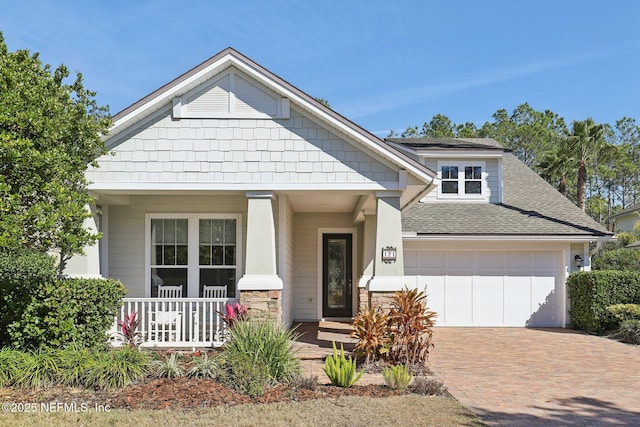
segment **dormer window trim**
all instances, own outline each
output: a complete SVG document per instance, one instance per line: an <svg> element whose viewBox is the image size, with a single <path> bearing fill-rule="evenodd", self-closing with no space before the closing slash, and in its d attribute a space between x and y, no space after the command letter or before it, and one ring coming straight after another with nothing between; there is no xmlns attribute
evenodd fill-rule
<svg viewBox="0 0 640 427"><path fill-rule="evenodd" d="M442 181L438 188L438 199L455 200L489 200L489 191L487 179L486 162L482 161L464 161L452 159L438 161L437 167L438 178ZM480 193L474 191L477 186L476 182L480 182Z"/></svg>

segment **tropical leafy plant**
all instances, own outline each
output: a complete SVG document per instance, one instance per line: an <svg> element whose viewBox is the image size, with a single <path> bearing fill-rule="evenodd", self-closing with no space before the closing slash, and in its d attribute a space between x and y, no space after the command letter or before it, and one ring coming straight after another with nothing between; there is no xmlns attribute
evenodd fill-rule
<svg viewBox="0 0 640 427"><path fill-rule="evenodd" d="M152 367L153 375L158 378L169 378L169 379L181 377L185 374L179 363L177 353L172 353L163 360L157 360L152 363Z"/></svg>
<svg viewBox="0 0 640 427"><path fill-rule="evenodd" d="M186 372L189 377L203 378L215 378L217 374L218 364L215 358L211 358L205 353L199 356L193 357L192 362L191 362L193 366Z"/></svg>
<svg viewBox="0 0 640 427"><path fill-rule="evenodd" d="M427 361L429 350L433 345L432 340L434 321L437 314L427 309L426 300L427 296L421 290L404 288L406 289L396 292L392 300L389 315L389 321L392 343L389 349L389 360L394 364L423 364Z"/></svg>
<svg viewBox="0 0 640 427"><path fill-rule="evenodd" d="M142 334L137 331L140 321L137 310L132 312L124 314L124 319L117 322L121 329L120 332L123 338L126 345L136 348L142 343Z"/></svg>
<svg viewBox="0 0 640 427"><path fill-rule="evenodd" d="M243 304L236 303L234 304L225 303L225 313L217 312L221 319L222 319L229 329L233 328L237 322L243 321L248 319L249 308Z"/></svg>
<svg viewBox="0 0 640 427"><path fill-rule="evenodd" d="M390 389L395 390L402 390L406 389L412 380L414 376L411 374L407 365L394 365L396 366L385 367L383 371L383 376L385 383Z"/></svg>
<svg viewBox="0 0 640 427"><path fill-rule="evenodd" d="M340 352L338 352L334 340L333 345L333 354L328 356L325 360L324 371L331 382L335 386L348 388L352 386L360 380L364 372L364 371L357 372L356 360L345 356L343 345L341 344Z"/></svg>
<svg viewBox="0 0 640 427"><path fill-rule="evenodd" d="M355 346L355 351L364 356L367 365L379 355L387 354L390 341L389 329L388 325L389 317L380 307L373 308L361 310L353 320L353 331L350 336L357 338L357 342Z"/></svg>

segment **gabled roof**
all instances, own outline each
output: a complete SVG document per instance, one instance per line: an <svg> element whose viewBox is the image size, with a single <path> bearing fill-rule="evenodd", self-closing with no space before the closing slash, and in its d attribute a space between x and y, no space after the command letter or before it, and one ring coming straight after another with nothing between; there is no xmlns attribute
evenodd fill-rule
<svg viewBox="0 0 640 427"><path fill-rule="evenodd" d="M396 143L415 149L442 150L462 149L469 150L494 150L502 152L508 152L512 151L503 147L500 143L493 139L489 138L386 138L385 141Z"/></svg>
<svg viewBox="0 0 640 427"><path fill-rule="evenodd" d="M636 204L632 205L611 216L611 218L616 218L633 212L638 211L640 212L640 202Z"/></svg>
<svg viewBox="0 0 640 427"><path fill-rule="evenodd" d="M229 67L236 68L280 95L289 99L296 107L355 140L369 150L387 160L401 169L405 169L427 185L431 185L436 175L433 171L386 143L381 139L316 100L312 97L234 49L229 47L146 96L113 116L113 125L106 137L109 140L154 113L171 105L174 98L179 97L217 75Z"/></svg>
<svg viewBox="0 0 640 427"><path fill-rule="evenodd" d="M403 231L420 235L467 235L490 236L498 235L527 236L608 236L612 234L586 214L534 172L507 151L503 157L503 204L439 202L420 203L403 214ZM499 144L495 140L480 139L477 144L483 149L490 147L498 148ZM474 139L464 139L457 147L461 150L468 150L467 145L475 143ZM457 144L447 142L448 149ZM436 140L436 145L440 145L442 140ZM429 144L429 140L424 140L424 144Z"/></svg>

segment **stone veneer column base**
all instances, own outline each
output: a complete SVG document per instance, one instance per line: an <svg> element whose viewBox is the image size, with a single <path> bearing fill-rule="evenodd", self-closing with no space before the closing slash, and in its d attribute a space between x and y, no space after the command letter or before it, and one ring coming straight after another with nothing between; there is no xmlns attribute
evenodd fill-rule
<svg viewBox="0 0 640 427"><path fill-rule="evenodd" d="M366 287L359 287L358 290L358 311L368 310L370 306L369 296L369 292Z"/></svg>
<svg viewBox="0 0 640 427"><path fill-rule="evenodd" d="M369 291L370 306L375 308L378 307L382 308L385 311L389 311L391 308L391 303L394 296L396 292L394 291Z"/></svg>
<svg viewBox="0 0 640 427"><path fill-rule="evenodd" d="M249 315L251 319L265 319L282 321L282 290L240 290L240 303L245 305L250 308Z"/></svg>

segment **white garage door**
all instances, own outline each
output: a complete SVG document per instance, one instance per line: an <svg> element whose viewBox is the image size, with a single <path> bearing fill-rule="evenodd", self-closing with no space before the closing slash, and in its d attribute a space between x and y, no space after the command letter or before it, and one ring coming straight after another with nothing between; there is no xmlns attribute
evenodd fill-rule
<svg viewBox="0 0 640 427"><path fill-rule="evenodd" d="M444 252L409 250L405 252L405 275L414 276L419 289L427 291L429 308L438 313L437 326L504 326L564 327L561 280L561 251L520 252L462 252L458 251Z"/></svg>

